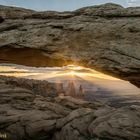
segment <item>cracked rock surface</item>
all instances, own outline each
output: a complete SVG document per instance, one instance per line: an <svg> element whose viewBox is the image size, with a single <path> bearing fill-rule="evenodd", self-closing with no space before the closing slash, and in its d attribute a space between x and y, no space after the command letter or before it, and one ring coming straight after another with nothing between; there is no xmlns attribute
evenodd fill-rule
<svg viewBox="0 0 140 140"><path fill-rule="evenodd" d="M41 95L33 92L35 91L27 87L15 84L10 84L10 82L7 83L6 77L0 78L0 132L3 132L7 134L7 140L47 140L107 140L140 140L140 106L136 106L124 107L117 109L107 106L97 101L93 102L89 102L79 99L75 99L71 97L59 95L60 96L53 97L46 92L47 96ZM8 77L8 82L10 79Z"/></svg>
<svg viewBox="0 0 140 140"><path fill-rule="evenodd" d="M104 5L87 7L71 12L55 12L51 11L45 12L38 12L30 10L19 8L0 6L0 62L22 64L32 66L44 66L65 65L73 62L93 68L108 74L116 76L129 81L138 86L140 86L140 44L140 8L124 8L119 5L113 4L106 4Z"/></svg>

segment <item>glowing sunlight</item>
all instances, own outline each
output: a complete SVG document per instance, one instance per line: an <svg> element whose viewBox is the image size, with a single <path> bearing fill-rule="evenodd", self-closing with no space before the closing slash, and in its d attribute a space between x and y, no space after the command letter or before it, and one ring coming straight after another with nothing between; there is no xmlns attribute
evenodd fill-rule
<svg viewBox="0 0 140 140"><path fill-rule="evenodd" d="M97 88L98 86L102 88L110 91L114 93L115 94L124 95L139 94L140 92L140 90L133 85L128 82L102 73L97 71L93 69L87 68L82 66L74 65L71 64L71 65L60 67L37 67L39 68L33 67L29 67L20 65L10 64L2 65L1 63L0 68L0 75L8 76L12 76L25 78L32 79L41 80L45 80L50 82L63 83L66 85L68 82L69 81L73 81L77 86L84 85L84 87L88 87L89 84L91 89L96 85Z"/></svg>
<svg viewBox="0 0 140 140"><path fill-rule="evenodd" d="M102 79L115 80L120 80L111 76L107 75L104 74L89 68L87 68L80 66L72 65L72 64L67 66L61 67L56 67L36 68L21 66L19 65L3 66L1 64L0 69L0 75L12 76L19 77L36 76L41 76L42 78L42 74L44 75L43 77L47 79L48 78L60 76L65 75L73 76L86 77L93 77Z"/></svg>

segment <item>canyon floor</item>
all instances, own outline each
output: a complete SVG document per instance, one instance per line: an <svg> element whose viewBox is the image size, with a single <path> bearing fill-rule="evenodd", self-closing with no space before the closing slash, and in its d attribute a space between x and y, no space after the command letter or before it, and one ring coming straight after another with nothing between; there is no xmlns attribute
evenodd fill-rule
<svg viewBox="0 0 140 140"><path fill-rule="evenodd" d="M31 78L26 72L26 78L21 78L4 76L0 76L0 133L6 134L7 140L32 140L75 140L140 140L140 105L138 104L134 105L134 101L132 104L121 104L121 106L114 106L115 103L111 105L106 104L109 102L103 102L103 100L112 98L113 94L111 97L107 96L113 93L107 92L104 88L90 83L81 81L77 77L72 74L75 74L66 68L69 74L62 75L57 77L49 78L50 82L46 80L35 80L36 75L31 74ZM92 89L92 94L96 93L95 98L91 99L92 96L85 98L82 98L86 96L77 96L71 93L77 92L76 85L82 85L82 89L78 91L80 91L83 93L85 83L89 86L94 88L94 93ZM71 86L68 87L63 85L71 76L76 80L74 83L75 89ZM98 100L97 95L101 96L105 99ZM120 104L117 100L113 100L116 104ZM67 94L67 92L70 87L73 88ZM113 77L107 77L113 81ZM15 67L17 72L20 68ZM22 70L17 74L21 75ZM15 71L11 71L12 74L15 74ZM57 79L62 79L58 83ZM94 77L94 83L97 79ZM7 73L10 73L8 68ZM123 84L130 85L124 82ZM114 78L115 81L119 79ZM43 78L46 78L45 74ZM104 89L104 92L100 92ZM34 79L30 79L34 77L35 75Z"/></svg>

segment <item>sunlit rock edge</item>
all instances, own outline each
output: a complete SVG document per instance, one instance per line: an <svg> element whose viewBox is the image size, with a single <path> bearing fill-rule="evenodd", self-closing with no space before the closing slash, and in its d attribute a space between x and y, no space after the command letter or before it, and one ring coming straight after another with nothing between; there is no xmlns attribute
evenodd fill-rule
<svg viewBox="0 0 140 140"><path fill-rule="evenodd" d="M140 8L138 7L123 8L123 7L116 4L103 4L105 5L87 7L76 10L72 12L56 12L52 11L44 12L38 12L31 10L20 8L14 7L0 6L0 62L21 64L31 66L61 66L66 65L72 63L83 65L120 78L123 79L128 80L139 87L140 73L140 41L139 43L140 27Z"/></svg>

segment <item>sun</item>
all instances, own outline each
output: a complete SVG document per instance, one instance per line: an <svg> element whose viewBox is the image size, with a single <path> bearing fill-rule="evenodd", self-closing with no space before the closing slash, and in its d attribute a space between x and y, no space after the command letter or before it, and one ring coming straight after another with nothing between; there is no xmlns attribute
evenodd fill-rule
<svg viewBox="0 0 140 140"><path fill-rule="evenodd" d="M73 71L68 72L67 74L72 76L77 75L77 72Z"/></svg>
<svg viewBox="0 0 140 140"><path fill-rule="evenodd" d="M82 66L72 65L68 65L67 67L72 70L80 70L84 68Z"/></svg>

